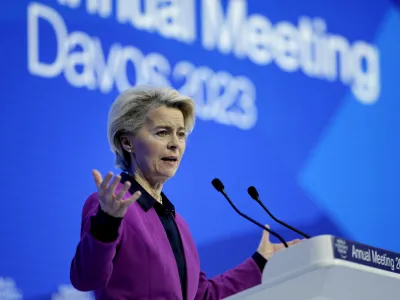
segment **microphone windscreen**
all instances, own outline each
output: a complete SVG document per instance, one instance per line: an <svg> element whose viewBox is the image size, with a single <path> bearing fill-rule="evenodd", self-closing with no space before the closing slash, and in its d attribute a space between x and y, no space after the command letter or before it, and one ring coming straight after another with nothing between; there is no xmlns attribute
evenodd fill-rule
<svg viewBox="0 0 400 300"><path fill-rule="evenodd" d="M222 182L218 178L214 178L212 181L212 184L217 191L220 192L224 190L224 186Z"/></svg>
<svg viewBox="0 0 400 300"><path fill-rule="evenodd" d="M248 189L248 193L255 201L259 196L258 192L254 186L250 186Z"/></svg>

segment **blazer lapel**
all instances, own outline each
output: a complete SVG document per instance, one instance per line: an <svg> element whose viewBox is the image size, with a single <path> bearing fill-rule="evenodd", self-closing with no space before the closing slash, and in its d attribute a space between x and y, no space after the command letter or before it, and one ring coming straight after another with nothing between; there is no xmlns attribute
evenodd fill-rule
<svg viewBox="0 0 400 300"><path fill-rule="evenodd" d="M175 219L180 236L182 241L186 264L186 272L187 276L186 280L187 286L187 290L186 299L190 300L195 298L196 293L198 288L200 271L200 265L197 250L188 227L185 221L177 214Z"/></svg>
<svg viewBox="0 0 400 300"><path fill-rule="evenodd" d="M149 225L152 227L153 235L152 239L153 239L157 246L157 250L161 252L161 253L164 258L165 268L172 270L173 278L169 278L167 279L176 292L177 295L181 295L181 290L179 274L174 254L167 236L164 228L158 216L156 211L152 207L146 214L149 221Z"/></svg>

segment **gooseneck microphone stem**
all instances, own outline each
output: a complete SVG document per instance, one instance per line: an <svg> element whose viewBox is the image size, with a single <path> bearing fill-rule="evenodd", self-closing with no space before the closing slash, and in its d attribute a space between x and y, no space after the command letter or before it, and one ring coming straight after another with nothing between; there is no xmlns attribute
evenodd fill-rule
<svg viewBox="0 0 400 300"><path fill-rule="evenodd" d="M308 239L310 238L310 236L303 232L282 221L273 216L263 203L261 201L258 196L256 200L256 201L267 213L273 220L282 225Z"/></svg>
<svg viewBox="0 0 400 300"><path fill-rule="evenodd" d="M224 189L220 190L220 191L227 200L234 210L240 215L249 221L256 225L265 230L276 237L277 238L283 243L286 248L288 248L288 245L284 239L278 234L271 230L266 227L248 216L240 211L233 203L230 199L228 195L226 193Z"/></svg>
<svg viewBox="0 0 400 300"><path fill-rule="evenodd" d="M273 220L287 228L295 232L308 239L310 238L310 236L303 232L280 220L275 217L267 208L260 199L259 196L258 192L254 186L252 186L248 188L248 194L262 207Z"/></svg>

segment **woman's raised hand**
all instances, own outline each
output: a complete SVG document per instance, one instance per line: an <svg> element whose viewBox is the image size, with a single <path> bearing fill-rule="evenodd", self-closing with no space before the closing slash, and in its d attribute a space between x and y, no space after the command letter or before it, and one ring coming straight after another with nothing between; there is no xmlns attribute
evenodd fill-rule
<svg viewBox="0 0 400 300"><path fill-rule="evenodd" d="M103 179L99 171L95 169L96 170L91 171L98 190L98 198L101 209L108 214L114 217L121 218L125 215L127 211L129 206L133 203L138 200L141 195L141 191L136 191L132 196L126 199L123 199L125 195L128 191L131 185L129 181L126 181L121 189L116 194L115 191L121 179L120 175L113 176L115 175L110 171Z"/></svg>

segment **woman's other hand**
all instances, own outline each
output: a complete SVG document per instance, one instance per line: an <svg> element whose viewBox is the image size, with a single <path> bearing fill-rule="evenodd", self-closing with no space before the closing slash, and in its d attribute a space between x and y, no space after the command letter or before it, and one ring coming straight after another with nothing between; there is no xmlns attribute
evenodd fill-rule
<svg viewBox="0 0 400 300"><path fill-rule="evenodd" d="M108 214L114 217L121 218L125 215L128 209L131 204L138 200L141 195L141 191L136 191L133 195L126 199L124 199L125 194L127 193L131 185L129 181L126 181L121 189L116 194L115 191L121 179L120 175L113 176L115 175L110 171L103 179L99 171L95 169L96 170L91 171L98 190L98 198L101 209Z"/></svg>

